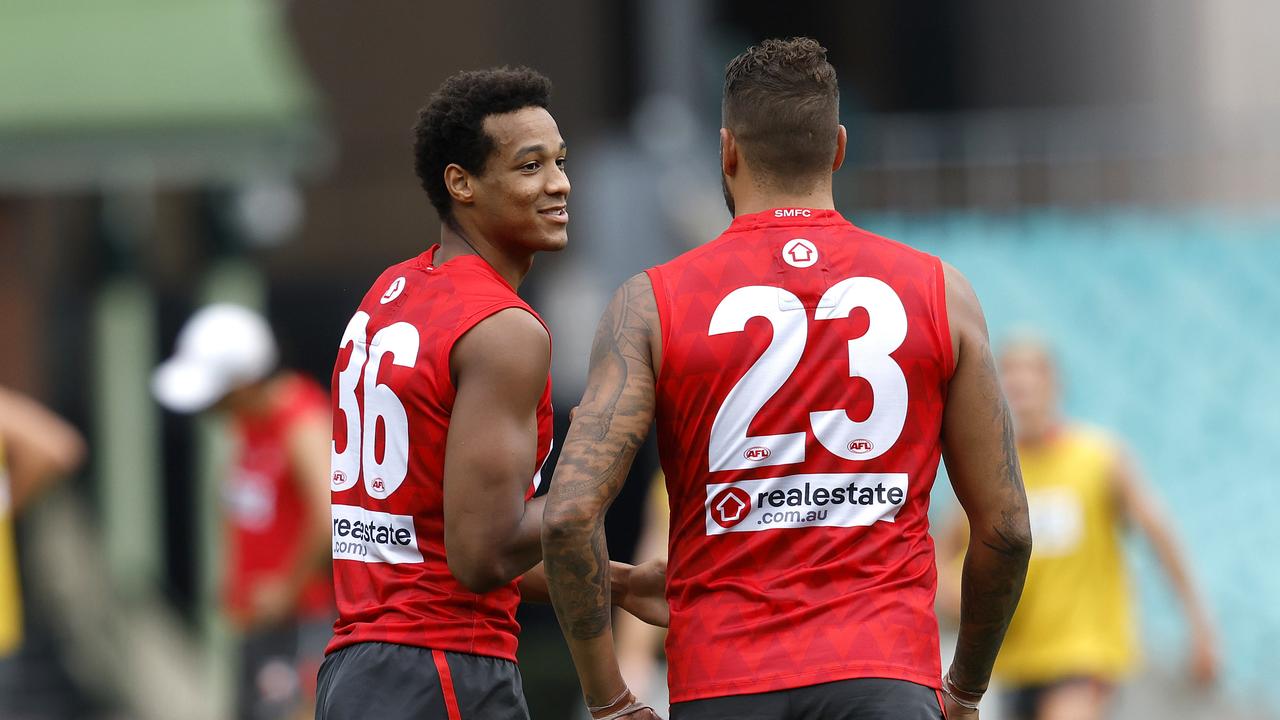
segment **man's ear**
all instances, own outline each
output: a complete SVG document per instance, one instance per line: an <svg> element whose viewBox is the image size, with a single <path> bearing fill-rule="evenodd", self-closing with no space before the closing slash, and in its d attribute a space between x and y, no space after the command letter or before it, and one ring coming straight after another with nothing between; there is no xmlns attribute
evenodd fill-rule
<svg viewBox="0 0 1280 720"><path fill-rule="evenodd" d="M835 156L832 168L833 173L839 170L843 163L846 156L847 142L847 131L844 125L838 125L837 144Z"/></svg>
<svg viewBox="0 0 1280 720"><path fill-rule="evenodd" d="M720 149L722 172L726 177L734 177L737 172L739 160L737 143L731 131L726 128L720 128Z"/></svg>
<svg viewBox="0 0 1280 720"><path fill-rule="evenodd" d="M472 181L472 175L456 163L447 165L444 171L444 183L447 190L455 201L462 204L471 204L474 199L474 189Z"/></svg>

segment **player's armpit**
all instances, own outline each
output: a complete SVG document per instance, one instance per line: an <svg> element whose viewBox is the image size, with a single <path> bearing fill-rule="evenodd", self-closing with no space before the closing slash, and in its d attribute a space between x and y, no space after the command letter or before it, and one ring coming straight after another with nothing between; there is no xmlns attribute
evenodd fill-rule
<svg viewBox="0 0 1280 720"><path fill-rule="evenodd" d="M575 415L552 482L544 518L543 537L544 556L551 597L575 661L589 706L610 702L623 687L610 635L609 564L604 532L604 515L622 486L636 451L647 435L654 416L656 380L653 363L653 341L658 325L657 307L648 277L642 274L632 278L618 290L600 322L593 347L587 388Z"/></svg>
<svg viewBox="0 0 1280 720"><path fill-rule="evenodd" d="M515 308L500 311L479 323L455 343L449 361L456 388L445 451L444 478L445 549L449 569L460 582L474 592L486 592L507 583L536 564L541 556L540 540L542 499L525 503L525 492L534 474L537 439L537 407L545 391L550 363L550 339L544 327L529 312Z"/></svg>
<svg viewBox="0 0 1280 720"><path fill-rule="evenodd" d="M950 382L942 427L944 454L951 483L969 521L970 535L962 576L961 617L957 650L950 672L952 682L961 690L979 694L985 691L994 661L1021 593L1031 549L1029 519L1011 417L999 384L983 314L971 287L959 272L947 265L947 300L951 329L959 349L955 373Z"/></svg>

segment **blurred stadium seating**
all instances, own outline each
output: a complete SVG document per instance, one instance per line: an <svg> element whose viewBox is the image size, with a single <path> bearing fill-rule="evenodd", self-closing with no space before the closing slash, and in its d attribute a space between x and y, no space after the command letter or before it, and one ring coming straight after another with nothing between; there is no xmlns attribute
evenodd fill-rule
<svg viewBox="0 0 1280 720"><path fill-rule="evenodd" d="M994 341L1023 330L1036 333L1053 344L1060 360L1066 409L1073 417L1113 429L1127 440L1174 520L1220 628L1226 691L1251 712L1280 706L1280 688L1272 680L1280 670L1280 607L1274 600L1280 592L1275 553L1280 546L1280 447L1279 374L1267 370L1280 350L1280 218L1228 216L1216 213L1114 210L1094 214L1038 211L1015 215L947 214L928 216L881 215L851 218L863 227L938 254L968 275L984 306ZM1133 548L1148 664L1161 673L1177 672L1184 656L1178 609L1146 548ZM938 508L950 494L939 483Z"/></svg>

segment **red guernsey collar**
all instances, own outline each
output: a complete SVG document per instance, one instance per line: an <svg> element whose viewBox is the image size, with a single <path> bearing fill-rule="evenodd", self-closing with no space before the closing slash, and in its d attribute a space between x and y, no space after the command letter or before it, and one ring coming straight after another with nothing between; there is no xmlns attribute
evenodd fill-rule
<svg viewBox="0 0 1280 720"><path fill-rule="evenodd" d="M847 224L846 220L835 210L797 207L780 207L757 213L742 215L735 218L729 227L728 231L738 231L771 226L818 226Z"/></svg>

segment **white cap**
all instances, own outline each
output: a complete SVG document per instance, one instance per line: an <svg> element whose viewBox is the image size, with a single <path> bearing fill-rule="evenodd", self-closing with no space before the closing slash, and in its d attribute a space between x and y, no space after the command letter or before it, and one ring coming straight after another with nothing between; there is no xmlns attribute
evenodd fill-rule
<svg viewBox="0 0 1280 720"><path fill-rule="evenodd" d="M213 304L200 309L184 325L177 337L175 354L156 369L152 378L152 392L161 404L173 412L192 413L208 409L233 389L264 379L271 373L277 363L277 347L268 324L262 316L246 308L230 304Z"/></svg>

